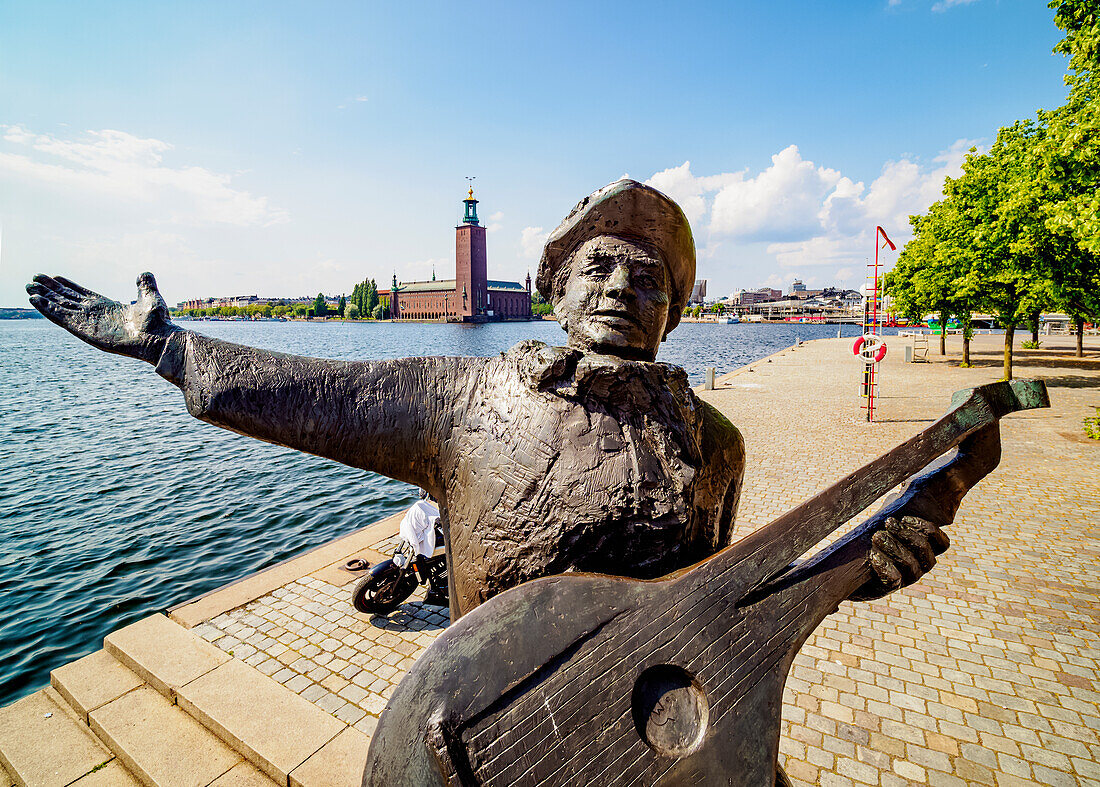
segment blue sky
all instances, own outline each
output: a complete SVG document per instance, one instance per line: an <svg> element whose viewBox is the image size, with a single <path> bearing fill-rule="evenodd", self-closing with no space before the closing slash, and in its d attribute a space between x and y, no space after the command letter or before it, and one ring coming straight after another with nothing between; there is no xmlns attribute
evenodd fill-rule
<svg viewBox="0 0 1100 787"><path fill-rule="evenodd" d="M878 2L544 3L60 3L7 1L0 9L0 306L26 305L22 285L36 272L62 273L118 299L131 299L136 274L152 269L168 301L222 294L296 295L347 292L363 277L415 279L453 272L453 226L460 216L466 175L475 175L480 215L489 228L489 275L520 280L537 262L541 240L582 196L625 174L654 184L677 199L691 218L699 254L698 275L709 279L711 296L801 278L811 285L860 285L876 222L898 242L908 239L907 215L925 210L971 145L989 145L998 127L1063 102L1065 60L1050 53L1060 36L1044 3L1033 0L882 0Z"/></svg>

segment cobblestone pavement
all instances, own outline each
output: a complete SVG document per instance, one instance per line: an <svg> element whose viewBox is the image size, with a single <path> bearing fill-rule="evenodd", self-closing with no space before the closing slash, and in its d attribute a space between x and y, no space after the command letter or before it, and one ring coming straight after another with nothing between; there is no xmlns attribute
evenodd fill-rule
<svg viewBox="0 0 1100 787"><path fill-rule="evenodd" d="M796 784L1069 785L1100 784L1100 692L1100 443L1085 438L1081 423L1100 403L1100 347L1092 339L1090 357L1079 360L1051 350L1019 353L1015 375L1046 378L1053 409L1016 414L1002 421L1003 458L999 468L968 494L949 533L953 544L922 582L873 603L846 603L822 625L797 656L786 688L780 757ZM741 533L754 529L927 426L945 411L952 391L999 379L1002 337L978 337L973 369L958 369L959 343L949 343L949 363L911 364L900 363L902 340L894 340L882 373L876 424L865 423L858 395L860 372L847 340L813 342L728 377L725 388L704 395L743 430L750 459L738 522Z"/></svg>
<svg viewBox="0 0 1100 787"><path fill-rule="evenodd" d="M784 697L781 760L797 785L1100 785L1100 517L1100 444L1083 437L1082 420L1100 406L1100 345L1091 339L1085 360L1054 349L1018 353L1016 375L1046 378L1053 409L1013 415L1001 422L1004 454L1000 467L968 495L950 532L953 546L921 582L873 603L843 603L804 646L792 669ZM810 342L723 378L720 389L703 395L743 430L749 458L737 532L750 532L923 428L945 411L951 392L1000 377L1000 337L977 337L971 370L941 361L932 350L930 364L902 364L899 339L881 368L877 423L867 425L858 406L859 368L845 339ZM345 721L370 734L397 681L448 622L445 609L422 605L423 589L389 618L356 614L350 603L350 584L337 585L328 571L328 581L310 575L196 627L198 633ZM1044 337L1044 348L1057 347L1059 340ZM381 541L375 550L392 551Z"/></svg>

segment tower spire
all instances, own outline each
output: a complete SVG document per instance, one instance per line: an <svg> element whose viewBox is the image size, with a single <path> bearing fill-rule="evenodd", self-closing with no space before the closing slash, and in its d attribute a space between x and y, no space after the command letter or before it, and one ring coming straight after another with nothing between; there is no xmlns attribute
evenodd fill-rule
<svg viewBox="0 0 1100 787"><path fill-rule="evenodd" d="M477 200L473 197L473 181L477 176L467 176L466 178L469 184L469 188L467 197L464 201L465 211L463 220L463 224L479 225L479 221L476 211Z"/></svg>

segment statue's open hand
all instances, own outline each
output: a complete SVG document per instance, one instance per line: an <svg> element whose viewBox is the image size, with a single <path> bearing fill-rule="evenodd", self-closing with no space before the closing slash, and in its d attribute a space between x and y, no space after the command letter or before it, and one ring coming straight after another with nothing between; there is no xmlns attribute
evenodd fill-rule
<svg viewBox="0 0 1100 787"><path fill-rule="evenodd" d="M81 339L102 350L141 359L153 364L157 364L168 336L181 329L170 321L167 305L157 289L152 273L142 273L137 280L138 298L134 304L124 305L106 298L67 279L38 274L27 287L30 303L47 318Z"/></svg>
<svg viewBox="0 0 1100 787"><path fill-rule="evenodd" d="M878 598L916 581L936 564L936 555L946 550L949 545L949 538L941 528L926 520L912 516L903 516L899 519L890 516L883 522L883 528L872 535L872 547L869 560L876 578L865 584L852 595L852 600L865 600Z"/></svg>

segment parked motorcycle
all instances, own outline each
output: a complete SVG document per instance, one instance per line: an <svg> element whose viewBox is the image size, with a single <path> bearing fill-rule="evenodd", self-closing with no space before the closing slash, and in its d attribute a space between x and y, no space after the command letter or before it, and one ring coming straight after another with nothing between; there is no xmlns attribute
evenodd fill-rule
<svg viewBox="0 0 1100 787"><path fill-rule="evenodd" d="M363 613L386 614L394 610L411 595L419 585L426 584L430 588L424 603L446 606L447 568L442 532L436 527L436 549L430 557L419 554L415 545L405 539L401 539L392 559L381 562L354 585L352 599L355 609Z"/></svg>

